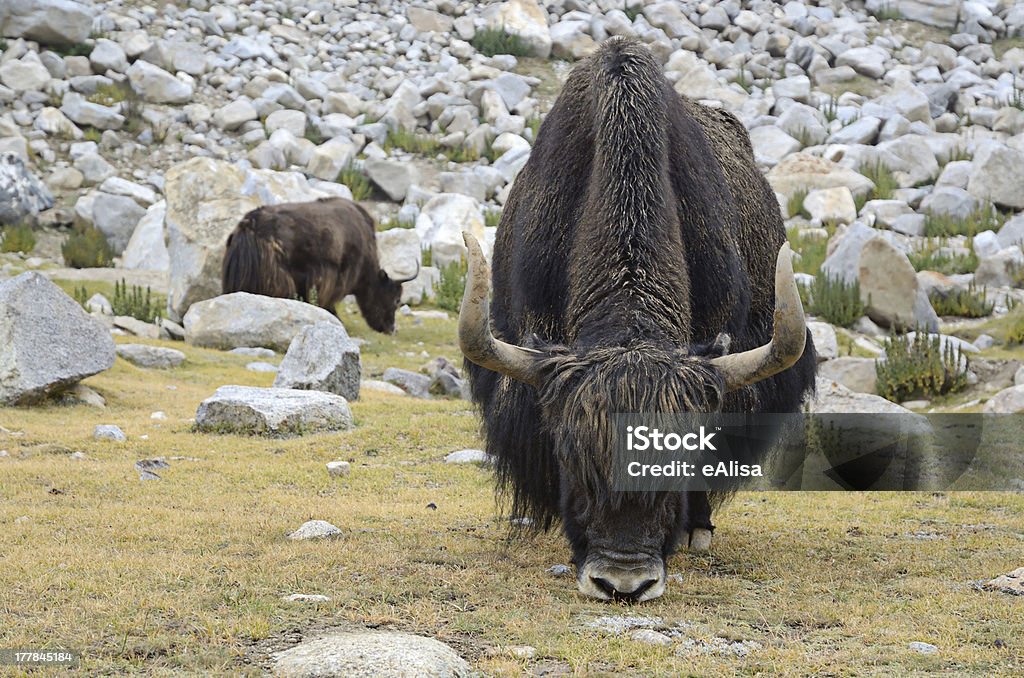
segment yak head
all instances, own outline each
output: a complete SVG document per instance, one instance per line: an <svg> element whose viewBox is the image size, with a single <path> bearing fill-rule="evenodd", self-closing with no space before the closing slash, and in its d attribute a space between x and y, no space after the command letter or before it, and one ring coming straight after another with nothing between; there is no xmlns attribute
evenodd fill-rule
<svg viewBox="0 0 1024 678"><path fill-rule="evenodd" d="M379 269L374 280L355 296L361 313L369 326L375 331L391 335L395 330L395 315L400 303L403 283L411 281L417 277L421 268L417 261L416 272L410 276L396 279L391 278L383 269Z"/></svg>
<svg viewBox="0 0 1024 678"><path fill-rule="evenodd" d="M467 358L476 364L537 388L542 423L553 444L561 481L560 501L563 527L572 547L580 591L598 599L640 601L659 597L666 587L665 561L682 539L690 540L685 492L625 492L612 489L615 413L710 413L720 410L726 394L787 369L802 356L806 334L804 316L793 272L789 245L783 245L778 255L775 280L776 294L773 338L764 346L729 355L727 338L700 349L641 343L635 345L580 348L547 345L517 346L494 338L489 323L489 268L475 237L465 235L469 256L469 273L459 319L460 347Z"/></svg>

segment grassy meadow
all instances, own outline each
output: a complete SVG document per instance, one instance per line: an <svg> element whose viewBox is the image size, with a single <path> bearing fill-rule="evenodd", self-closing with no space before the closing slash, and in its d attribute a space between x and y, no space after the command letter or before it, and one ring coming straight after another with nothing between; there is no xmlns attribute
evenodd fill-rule
<svg viewBox="0 0 1024 678"><path fill-rule="evenodd" d="M199 403L222 384L271 385L274 375L245 370L249 358L177 344L118 337L118 341L174 346L189 356L181 367L166 371L142 370L119 358L114 368L84 382L107 398L106 410L83 405L0 409L0 530L0 647L71 648L82 652L81 675L261 675L272 667L273 653L326 630L352 628L396 629L430 636L452 645L483 675L924 675L1021 675L1024 670L1024 598L977 589L977 583L1024 565L1024 495L1004 493L871 494L743 492L717 516L718 529L710 555L675 555L668 563L672 581L664 598L632 607L581 598L572 577L544 572L569 558L559 533L509 541L506 523L498 519L488 470L478 465L445 465L445 454L480 444L477 418L469 403L455 400L417 400L366 390L352 408L358 426L350 432L277 439L191 433L191 420ZM389 338L369 331L358 315L342 314L350 333L369 341L363 348L364 378L374 378L391 366L415 369L437 355L457 360L454 321L398 317L399 333ZM678 638L674 645L656 646L593 629L588 623L603 616L636 616ZM343 529L342 539L294 543L283 537L309 519L324 519ZM165 457L161 481L140 481L134 461ZM117 424L129 437L124 444L92 440L96 424ZM326 594L328 603L300 603L281 600L290 593ZM349 459L351 476L331 479L324 464ZM744 655L713 648L734 647L734 641L755 641L754 649ZM937 645L937 654L920 654L907 647L914 640ZM525 644L537 650L532 658L514 649ZM19 674L2 665L0 675Z"/></svg>

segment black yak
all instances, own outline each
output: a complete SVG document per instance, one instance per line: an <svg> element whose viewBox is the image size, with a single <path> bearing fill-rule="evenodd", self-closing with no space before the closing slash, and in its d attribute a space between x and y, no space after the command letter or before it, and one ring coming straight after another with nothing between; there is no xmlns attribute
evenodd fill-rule
<svg viewBox="0 0 1024 678"><path fill-rule="evenodd" d="M493 298L490 303L487 264L474 237L466 236L471 269L460 316L459 335L489 452L495 457L496 474L514 513L547 530L558 518L571 545L579 590L595 598L639 601L659 597L665 588L665 561L679 545L697 550L709 549L712 533L711 512L724 492L617 492L612 486L610 417L617 412L795 412L813 385L815 357L792 271L791 255L775 195L755 166L748 134L733 115L678 96L645 46L613 38L573 70L541 128L527 164L517 178L503 212L493 253Z"/></svg>
<svg viewBox="0 0 1024 678"><path fill-rule="evenodd" d="M395 313L401 297L402 283L414 279L418 273L408 278L392 279L379 267L374 224L369 214L358 204L344 198L322 198L312 202L288 203L259 207L246 214L228 239L222 270L222 293L242 291L269 296L310 301L335 314L335 306L345 295L354 294L362 314L371 328L378 332L393 333L395 326Z"/></svg>

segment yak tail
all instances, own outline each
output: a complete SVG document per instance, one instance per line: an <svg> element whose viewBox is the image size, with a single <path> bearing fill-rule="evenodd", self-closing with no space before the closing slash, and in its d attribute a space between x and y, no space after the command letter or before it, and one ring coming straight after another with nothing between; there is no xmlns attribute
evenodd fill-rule
<svg viewBox="0 0 1024 678"><path fill-rule="evenodd" d="M224 294L242 291L251 293L284 298L295 298L297 291L294 281L288 273L279 248L274 242L258 237L255 231L257 216L255 210L245 215L228 242L222 269L222 289Z"/></svg>

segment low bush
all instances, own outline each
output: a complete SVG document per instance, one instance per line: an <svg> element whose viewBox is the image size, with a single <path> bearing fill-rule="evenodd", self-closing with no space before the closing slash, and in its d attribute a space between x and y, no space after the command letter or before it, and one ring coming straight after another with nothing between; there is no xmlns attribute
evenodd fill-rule
<svg viewBox="0 0 1024 678"><path fill-rule="evenodd" d="M932 335L919 331L913 336L892 334L885 344L886 359L876 361L877 393L895 403L917 398L929 398L960 390L966 386L966 359L951 341L943 345L939 335Z"/></svg>
<svg viewBox="0 0 1024 678"><path fill-rule="evenodd" d="M465 287L468 266L464 257L456 262L452 262L440 268L440 279L435 289L437 307L451 311L459 311Z"/></svg>
<svg viewBox="0 0 1024 678"><path fill-rule="evenodd" d="M28 253L32 251L36 244L36 238L35 233L31 226L24 224L16 224L3 227L0 233L0 251L5 253L14 252Z"/></svg>
<svg viewBox="0 0 1024 678"><path fill-rule="evenodd" d="M832 324L843 327L849 327L864 314L864 305L861 300L859 282L848 283L837 277L833 278L823 271L819 271L810 290L810 302L809 306L811 313L820 317Z"/></svg>
<svg viewBox="0 0 1024 678"><path fill-rule="evenodd" d="M61 252L66 266L70 268L82 268L109 267L113 262L113 252L104 234L93 225L86 226L76 226L62 244Z"/></svg>

